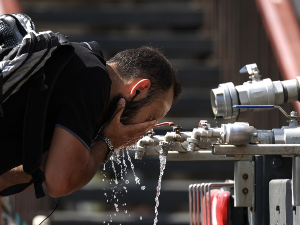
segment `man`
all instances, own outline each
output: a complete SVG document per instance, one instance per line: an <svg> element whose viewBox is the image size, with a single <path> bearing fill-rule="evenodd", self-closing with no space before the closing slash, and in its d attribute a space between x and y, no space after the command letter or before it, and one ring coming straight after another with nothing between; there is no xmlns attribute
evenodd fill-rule
<svg viewBox="0 0 300 225"><path fill-rule="evenodd" d="M119 53L106 63L100 48L96 42L88 44L74 43L75 53L71 60L64 69L55 85L50 101L48 110L44 136L44 153L41 168L45 175L45 185L51 197L58 197L70 194L87 184L92 178L110 151L110 144L117 151L136 142L161 119L166 115L172 104L178 97L181 92L181 86L176 77L173 67L161 52L154 48L146 47L128 50ZM26 98L29 84L25 84L18 92L10 97L3 105L5 116L0 119L0 144L1 148L0 167L0 190L17 183L27 182L32 178L22 171L22 128L24 120L23 116L26 109ZM46 84L51 87L51 71L55 58L55 53L45 64ZM95 136L100 128L99 135Z"/></svg>

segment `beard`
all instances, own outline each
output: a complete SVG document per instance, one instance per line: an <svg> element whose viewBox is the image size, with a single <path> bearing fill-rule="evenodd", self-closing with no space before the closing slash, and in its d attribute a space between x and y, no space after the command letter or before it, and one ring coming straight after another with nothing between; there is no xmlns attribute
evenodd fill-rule
<svg viewBox="0 0 300 225"><path fill-rule="evenodd" d="M109 102L103 115L101 119L97 125L97 131L104 124L108 122L114 117L117 112L115 112L118 102L120 98L124 98L125 100L125 108L121 116L120 121L122 124L127 125L132 124L132 120L138 112L140 108L144 107L145 106L150 102L150 98L149 95L146 97L142 99L135 101L130 101L126 100L124 96L120 95L117 95Z"/></svg>

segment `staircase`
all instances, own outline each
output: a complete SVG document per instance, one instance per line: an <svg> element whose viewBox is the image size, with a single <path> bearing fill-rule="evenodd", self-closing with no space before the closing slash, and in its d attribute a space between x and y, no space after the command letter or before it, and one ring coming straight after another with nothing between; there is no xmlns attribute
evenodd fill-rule
<svg viewBox="0 0 300 225"><path fill-rule="evenodd" d="M199 119L206 119L214 126L213 117L210 102L210 90L218 85L219 69L215 62L213 55L214 44L211 32L205 25L205 8L196 0L62 0L21 0L22 11L30 16L35 23L37 31L50 30L67 35L71 41L79 42L84 41L97 41L103 50L105 58L108 59L120 51L131 48L136 48L146 45L156 47L163 51L170 60L178 69L178 77L183 85L183 94L167 115L163 121L171 121L183 127L184 130L191 130L198 125ZM78 191L64 198L59 208L52 217L54 225L83 224L153 224L156 189L159 172L159 161L157 157L146 157L141 161L134 161L135 171L141 180L141 185L136 185L133 178L133 174L129 171L125 179L129 180L129 184L117 184L120 189L115 199L111 190L116 185L109 180L115 176L111 169L100 170L90 184ZM159 207L158 224L171 225L189 225L188 202L188 184L202 181L232 179L233 173L233 162L225 161L217 162L222 171L218 170L213 162L167 162L166 169L162 182L162 188ZM165 127L157 129L156 134L163 134L171 129ZM118 204L119 212L116 212L114 204ZM141 190L141 186L146 186L146 190Z"/></svg>

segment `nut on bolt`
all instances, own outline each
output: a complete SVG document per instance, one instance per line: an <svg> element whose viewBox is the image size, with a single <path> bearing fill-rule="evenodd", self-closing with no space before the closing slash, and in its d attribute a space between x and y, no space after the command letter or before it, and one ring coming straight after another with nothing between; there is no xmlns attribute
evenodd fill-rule
<svg viewBox="0 0 300 225"><path fill-rule="evenodd" d="M248 173L247 175L246 173L242 175L242 178L245 180L249 179L248 178Z"/></svg>
<svg viewBox="0 0 300 225"><path fill-rule="evenodd" d="M248 189L247 188L243 188L242 190L243 194L248 194Z"/></svg>

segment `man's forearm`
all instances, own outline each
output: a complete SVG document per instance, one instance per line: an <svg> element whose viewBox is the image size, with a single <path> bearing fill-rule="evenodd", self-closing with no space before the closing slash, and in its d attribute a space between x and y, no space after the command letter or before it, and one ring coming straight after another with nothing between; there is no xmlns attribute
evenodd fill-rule
<svg viewBox="0 0 300 225"><path fill-rule="evenodd" d="M51 148L49 155L47 163L46 161L45 174L45 182L47 189L49 193L52 197L58 197L62 196L67 195L79 189L87 184L93 177L102 163L106 156L108 152L108 148L105 142L101 141L96 141L91 147L90 152L84 150L81 155L77 154L77 156L74 155L70 156L75 158L69 158L69 162L75 162L73 163L67 163L63 165L65 171L61 171L60 167L62 166L60 160L56 158L52 158L51 153Z"/></svg>
<svg viewBox="0 0 300 225"><path fill-rule="evenodd" d="M82 179L79 183L78 181L78 189L86 185L94 176L99 168L106 157L108 153L108 148L105 142L101 141L96 141L92 146L90 150L89 159L86 169L81 175Z"/></svg>

